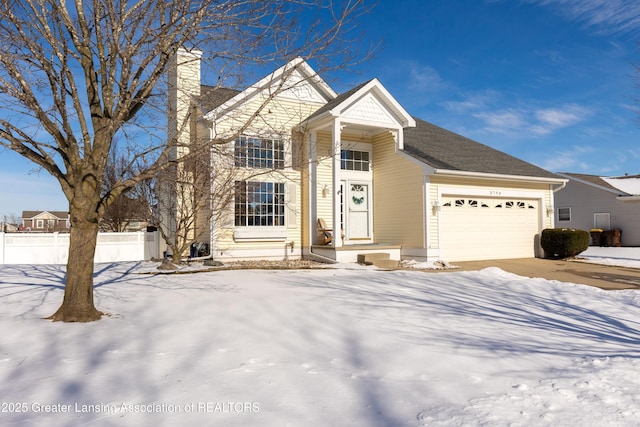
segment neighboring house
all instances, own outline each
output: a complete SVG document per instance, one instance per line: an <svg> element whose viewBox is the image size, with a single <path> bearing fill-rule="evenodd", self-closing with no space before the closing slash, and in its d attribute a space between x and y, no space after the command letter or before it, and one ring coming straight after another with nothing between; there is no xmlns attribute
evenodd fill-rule
<svg viewBox="0 0 640 427"><path fill-rule="evenodd" d="M149 222L144 220L132 219L125 219L116 224L107 224L102 222L99 227L101 232L117 232L131 232L144 231L149 227Z"/></svg>
<svg viewBox="0 0 640 427"><path fill-rule="evenodd" d="M322 257L340 261L355 261L358 254L387 251L393 258L452 261L528 257L540 255L538 236L542 229L553 226L553 191L566 183L563 178L494 149L411 116L375 78L339 96L301 59L294 60L242 92L200 85L199 54L183 52L174 71L173 109L177 114L170 118L175 133L192 103L197 103L203 111L197 126L189 126L181 137L186 141L206 137L221 140L238 131L250 117L256 118L229 146L238 175L233 206L229 206L228 219L213 222L207 236L215 258L247 258ZM333 233L331 239L317 229L319 221ZM223 163L213 158L214 167L221 168ZM277 88L283 89L270 99Z"/></svg>
<svg viewBox="0 0 640 427"><path fill-rule="evenodd" d="M556 223L558 227L583 229L588 231L594 228L605 230L621 229L621 243L625 246L640 246L640 175L615 177L602 177L593 175L569 173L558 173L568 180L566 187L555 193Z"/></svg>
<svg viewBox="0 0 640 427"><path fill-rule="evenodd" d="M69 216L68 212L60 211L22 211L22 231L43 232L69 232Z"/></svg>
<svg viewBox="0 0 640 427"><path fill-rule="evenodd" d="M3 221L1 225L0 223L0 232L7 232L11 233L13 232L17 232L19 228L19 226L15 224L4 222Z"/></svg>

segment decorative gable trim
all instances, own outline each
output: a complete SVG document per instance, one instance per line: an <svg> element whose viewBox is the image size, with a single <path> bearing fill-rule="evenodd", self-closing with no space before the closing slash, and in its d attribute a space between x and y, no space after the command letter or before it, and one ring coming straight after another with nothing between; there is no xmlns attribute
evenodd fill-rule
<svg viewBox="0 0 640 427"><path fill-rule="evenodd" d="M374 95L373 93L366 93L363 98L347 109L343 115L344 118L359 121L372 121L388 125L396 126L397 122L382 104Z"/></svg>
<svg viewBox="0 0 640 427"><path fill-rule="evenodd" d="M384 87L377 78L374 78L342 102L331 109L329 112L333 117L345 117L352 108L357 104L364 103L355 108L361 112L368 107L373 109L374 117L367 117L368 120L376 121L375 116L381 113L375 110L378 108L385 110L389 122L393 121L402 128L409 127L415 127L415 121L411 115L406 111Z"/></svg>
<svg viewBox="0 0 640 427"><path fill-rule="evenodd" d="M369 81L342 94L317 111L303 122L300 127L307 130L326 128L331 126L338 119L342 127L350 125L363 126L373 128L377 128L381 131L388 130L393 132L397 150L402 150L404 146L404 128L415 127L416 123L414 118L397 102L376 78Z"/></svg>

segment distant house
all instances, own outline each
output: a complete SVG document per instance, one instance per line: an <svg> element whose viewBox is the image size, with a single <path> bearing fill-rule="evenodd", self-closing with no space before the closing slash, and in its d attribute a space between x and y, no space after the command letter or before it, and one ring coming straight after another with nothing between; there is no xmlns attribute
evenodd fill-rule
<svg viewBox="0 0 640 427"><path fill-rule="evenodd" d="M586 230L594 229L611 230L618 229L622 231L621 241L623 246L640 246L640 175L613 177L604 177L592 175L571 173L558 173L568 180L566 186L555 193L556 227L576 228Z"/></svg>
<svg viewBox="0 0 640 427"><path fill-rule="evenodd" d="M359 255L374 252L388 252L393 258L455 261L504 258L532 257L540 253L537 237L543 228L553 227L553 191L564 184L565 179L519 159L410 115L376 78L370 80L342 94L337 94L302 58L295 59L242 91L214 88L200 84L200 52L180 52L171 74L169 120L171 130L186 144L207 139L231 140L227 152L234 156L233 163L224 158L211 160L217 172L229 164L235 166L234 199L226 208L225 215L207 224L210 229L203 235L217 258L247 258L318 257L344 262L355 261ZM200 114L191 114L192 126L181 125L195 104L201 108ZM229 185L221 180L211 185ZM240 136L235 133L248 123Z"/></svg>
<svg viewBox="0 0 640 427"><path fill-rule="evenodd" d="M9 233L18 231L18 225L11 223L6 222L2 222L2 224L0 228L0 232L9 232Z"/></svg>
<svg viewBox="0 0 640 427"><path fill-rule="evenodd" d="M22 231L43 232L69 232L69 216L68 212L62 211L22 211Z"/></svg>

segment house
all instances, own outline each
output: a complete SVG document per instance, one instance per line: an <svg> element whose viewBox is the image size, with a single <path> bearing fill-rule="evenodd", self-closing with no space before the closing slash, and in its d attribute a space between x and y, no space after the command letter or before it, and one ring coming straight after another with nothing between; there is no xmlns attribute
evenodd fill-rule
<svg viewBox="0 0 640 427"><path fill-rule="evenodd" d="M64 211L22 211L22 231L43 232L69 232L69 213Z"/></svg>
<svg viewBox="0 0 640 427"><path fill-rule="evenodd" d="M553 191L565 183L565 179L540 168L410 115L376 78L338 95L303 59L295 59L243 91L216 88L200 84L199 52L181 52L172 75L170 129L186 142L205 137L227 142L233 162L212 158L213 169L235 166L234 201L226 216L211 222L206 236L214 257L222 259L313 257L344 262L356 261L358 255L383 252L395 259L441 260L452 261L528 257L540 254L538 236L542 229L553 226ZM178 126L194 105L201 109L195 126Z"/></svg>
<svg viewBox="0 0 640 427"><path fill-rule="evenodd" d="M558 173L568 180L566 186L555 194L556 222L558 227L574 228L586 230L594 229L611 230L617 229L621 230L621 243L625 246L640 246L640 175L613 177L603 177L594 175L570 173Z"/></svg>

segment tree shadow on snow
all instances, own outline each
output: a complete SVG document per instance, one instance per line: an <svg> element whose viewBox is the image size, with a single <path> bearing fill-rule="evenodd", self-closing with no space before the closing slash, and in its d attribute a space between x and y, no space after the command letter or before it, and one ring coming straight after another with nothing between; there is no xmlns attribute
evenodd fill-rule
<svg viewBox="0 0 640 427"><path fill-rule="evenodd" d="M361 312L361 316L380 322L380 329L421 345L436 346L440 344L465 349L482 349L497 353L533 353L577 357L591 357L618 356L636 358L640 356L640 307L629 299L609 299L613 294L592 288L517 277L488 277L488 272L437 273L399 272L362 272L368 277L339 276L335 278L296 281L296 285L327 290L326 296Z"/></svg>

